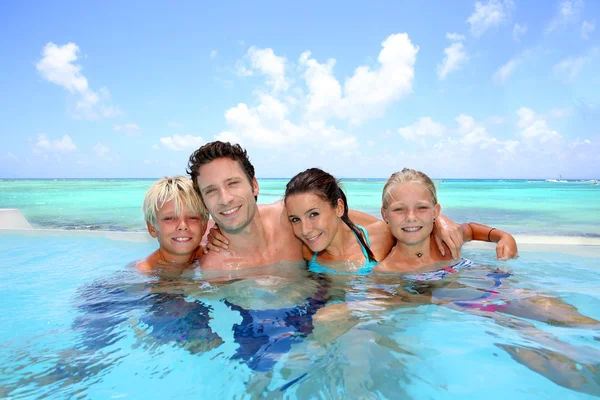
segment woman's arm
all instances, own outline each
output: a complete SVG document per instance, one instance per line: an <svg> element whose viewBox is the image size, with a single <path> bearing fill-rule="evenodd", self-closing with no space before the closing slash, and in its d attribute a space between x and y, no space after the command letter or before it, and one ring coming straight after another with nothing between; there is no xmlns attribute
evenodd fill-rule
<svg viewBox="0 0 600 400"><path fill-rule="evenodd" d="M468 241L475 240L480 241L493 242L497 243L496 249L497 257L502 260L506 260L510 258L514 258L518 257L518 250L516 241L512 235L499 229L476 223L472 223L460 224L463 231L463 240Z"/></svg>

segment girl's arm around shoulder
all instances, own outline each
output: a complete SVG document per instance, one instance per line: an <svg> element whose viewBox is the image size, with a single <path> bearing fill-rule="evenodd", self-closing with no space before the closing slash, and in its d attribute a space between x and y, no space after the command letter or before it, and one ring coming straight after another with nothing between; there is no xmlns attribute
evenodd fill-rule
<svg viewBox="0 0 600 400"><path fill-rule="evenodd" d="M501 230L477 223L466 223L461 225L463 232L463 237L465 241L475 240L480 241L493 242L497 243L496 247L496 251L498 259L505 260L518 257L517 243L513 236L508 233Z"/></svg>
<svg viewBox="0 0 600 400"><path fill-rule="evenodd" d="M369 225L378 221L382 220L372 215L359 211L350 209L348 215L352 221L356 224L361 225L365 227Z"/></svg>

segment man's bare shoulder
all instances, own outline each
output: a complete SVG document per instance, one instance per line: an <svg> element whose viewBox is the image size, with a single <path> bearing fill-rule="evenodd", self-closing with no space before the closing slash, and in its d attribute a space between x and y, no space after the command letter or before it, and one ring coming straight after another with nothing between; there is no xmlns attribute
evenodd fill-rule
<svg viewBox="0 0 600 400"><path fill-rule="evenodd" d="M279 200L269 204L262 204L258 205L259 211L263 214L275 214L279 215L284 212L285 212L283 200Z"/></svg>

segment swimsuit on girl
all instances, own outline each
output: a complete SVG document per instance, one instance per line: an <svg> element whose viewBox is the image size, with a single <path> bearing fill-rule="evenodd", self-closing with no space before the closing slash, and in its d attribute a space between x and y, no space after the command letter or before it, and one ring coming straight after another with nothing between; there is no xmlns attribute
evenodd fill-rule
<svg viewBox="0 0 600 400"><path fill-rule="evenodd" d="M473 266L473 261L463 258L457 263L457 264L440 269L441 270L419 273L420 274L404 275L403 279L409 280L428 281L440 280L445 278L448 274L454 274L460 270Z"/></svg>
<svg viewBox="0 0 600 400"><path fill-rule="evenodd" d="M356 238L361 246L362 252L366 260L364 266L356 271L348 271L347 274L358 275L367 275L371 273L373 269L378 263L377 261L370 260L366 249L362 244L359 239L357 234L353 231ZM308 263L308 267L311 272L316 273L345 274L343 272L339 272L335 270L325 267L319 264L316 259L318 254L319 253L315 252L312 258ZM368 246L370 246L370 241L368 233L366 229L359 225L355 225L362 230L365 240Z"/></svg>
<svg viewBox="0 0 600 400"><path fill-rule="evenodd" d="M494 280L494 285L485 291L481 296L469 300L453 301L454 304L464 308L474 309L478 309L482 311L498 311L507 306L507 302L498 297L499 292L494 289L502 284L500 279L510 277L511 274L495 271L486 275ZM419 274L409 275L405 275L403 279L414 281L435 281L443 279L448 275L457 273L459 270L471 267L473 266L473 261L463 258L459 263L436 271L427 272Z"/></svg>

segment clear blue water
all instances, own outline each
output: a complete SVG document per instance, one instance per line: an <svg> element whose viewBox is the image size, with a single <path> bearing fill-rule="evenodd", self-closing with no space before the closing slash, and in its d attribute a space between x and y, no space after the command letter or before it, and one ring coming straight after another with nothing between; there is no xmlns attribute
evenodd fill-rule
<svg viewBox="0 0 600 400"><path fill-rule="evenodd" d="M153 242L139 243L80 237L27 236L0 234L0 250L3 262L0 272L0 398L71 398L94 399L119 398L389 398L434 399L478 398L495 399L584 399L599 395L600 331L564 326L493 312L477 313L432 303L430 292L439 300L477 296L494 286L487 274L497 267L514 271L514 275L503 280L495 296L516 302L525 293L540 292L577 307L582 314L600 320L600 257L581 257L558 253L522 252L519 259L500 263L489 250L468 250L465 255L477 265L414 295L401 291L407 284L395 278L337 276L326 282L309 276L303 269L290 265L274 269L253 271L254 275L217 282L196 271L182 278L144 277L128 267L131 261L147 255L156 247ZM322 308L322 301L328 301L329 308ZM316 310L328 312L313 317Z"/></svg>
<svg viewBox="0 0 600 400"><path fill-rule="evenodd" d="M479 222L515 233L600 237L600 185L593 185L588 181L553 182L518 180L438 180L438 196L443 212L458 222ZM0 208L18 208L35 228L94 229L128 231L145 230L141 207L145 193L154 180L118 179L120 180L98 179L94 180L0 180ZM351 207L380 217L381 193L385 180L371 179L367 180L342 180ZM287 180L281 179L260 180L259 203L270 203L282 198Z"/></svg>

